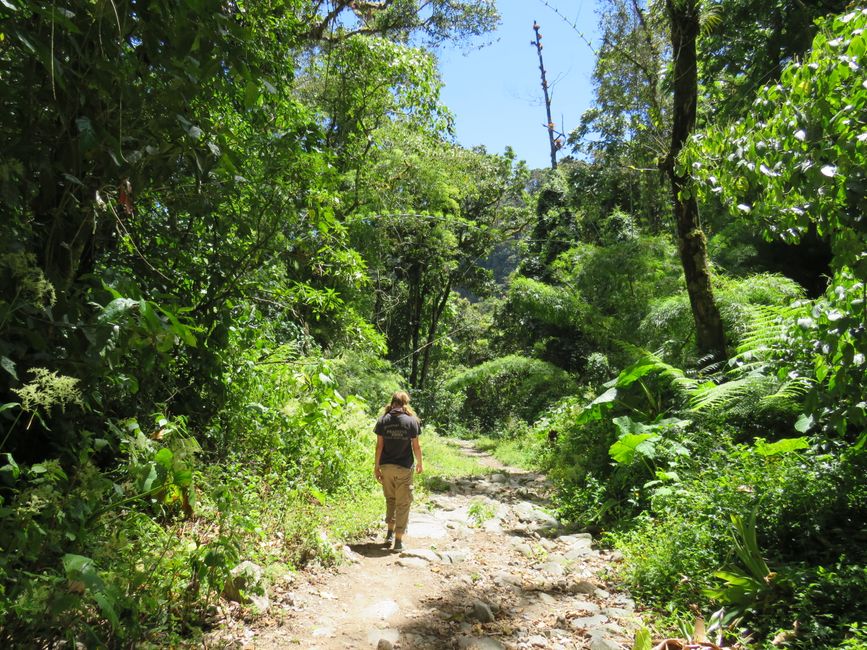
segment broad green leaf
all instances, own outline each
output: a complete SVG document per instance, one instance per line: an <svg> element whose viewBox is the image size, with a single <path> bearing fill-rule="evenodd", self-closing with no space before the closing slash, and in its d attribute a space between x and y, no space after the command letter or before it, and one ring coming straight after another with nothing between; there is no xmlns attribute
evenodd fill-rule
<svg viewBox="0 0 867 650"><path fill-rule="evenodd" d="M6 464L0 467L0 481L9 486L13 485L20 475L20 468L10 453L4 453Z"/></svg>
<svg viewBox="0 0 867 650"><path fill-rule="evenodd" d="M152 463L149 465L149 469L148 474L145 479L142 485L142 492L150 492L154 487L154 483L158 480L158 476L157 472L156 465Z"/></svg>
<svg viewBox="0 0 867 650"><path fill-rule="evenodd" d="M620 416L622 417L613 418L612 421L619 430L621 435L632 434L641 434L648 430L649 427L639 422L635 422L629 416Z"/></svg>
<svg viewBox="0 0 867 650"><path fill-rule="evenodd" d="M801 414L795 424L794 427L798 432L805 433L813 427L814 423L814 419L812 415Z"/></svg>
<svg viewBox="0 0 867 650"><path fill-rule="evenodd" d="M616 388L611 388L604 392L591 402L591 405L606 404L613 402L616 398L618 393Z"/></svg>
<svg viewBox="0 0 867 650"><path fill-rule="evenodd" d="M193 474L192 470L185 468L175 470L173 477L173 483L181 488L188 487L192 484L192 480Z"/></svg>
<svg viewBox="0 0 867 650"><path fill-rule="evenodd" d="M164 447L158 451L154 458L154 462L155 462L163 467L167 470L171 470L172 468L173 459L174 455L170 449Z"/></svg>
<svg viewBox="0 0 867 650"><path fill-rule="evenodd" d="M636 633L632 649L633 650L652 650L652 639L650 631L646 628L642 628Z"/></svg>
<svg viewBox="0 0 867 650"><path fill-rule="evenodd" d="M773 443L766 443L761 440L757 440L756 445L756 452L763 456L769 456L787 453L800 449L809 449L809 442L805 436L800 438L792 438L782 439Z"/></svg>
<svg viewBox="0 0 867 650"><path fill-rule="evenodd" d="M106 305L98 319L102 323L118 324L123 317L132 309L138 306L139 302L128 298L116 298Z"/></svg>
<svg viewBox="0 0 867 650"><path fill-rule="evenodd" d="M611 446L609 450L609 455L617 462L621 464L631 464L639 452L639 446L653 438L658 437L653 434L625 434Z"/></svg>

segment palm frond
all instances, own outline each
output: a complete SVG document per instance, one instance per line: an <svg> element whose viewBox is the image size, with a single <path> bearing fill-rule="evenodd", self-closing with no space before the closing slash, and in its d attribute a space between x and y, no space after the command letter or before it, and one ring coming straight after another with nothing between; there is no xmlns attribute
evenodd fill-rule
<svg viewBox="0 0 867 650"><path fill-rule="evenodd" d="M722 14L718 5L710 6L706 3L702 3L702 9L700 17L700 32L702 36L707 36L715 31L722 23Z"/></svg>

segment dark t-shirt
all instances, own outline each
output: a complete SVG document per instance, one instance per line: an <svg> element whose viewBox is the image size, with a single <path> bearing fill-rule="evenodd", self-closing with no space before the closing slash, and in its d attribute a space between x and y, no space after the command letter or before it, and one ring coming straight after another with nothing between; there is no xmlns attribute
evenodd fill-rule
<svg viewBox="0 0 867 650"><path fill-rule="evenodd" d="M391 464L412 468L414 463L414 458L412 450L412 439L418 437L422 431L418 419L398 409L393 409L378 419L374 431L379 436L383 436L383 448L380 458L380 465Z"/></svg>

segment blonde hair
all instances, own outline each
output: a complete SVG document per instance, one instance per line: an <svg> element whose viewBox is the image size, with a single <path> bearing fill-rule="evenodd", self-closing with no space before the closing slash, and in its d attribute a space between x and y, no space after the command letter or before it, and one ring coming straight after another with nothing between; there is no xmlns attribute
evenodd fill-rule
<svg viewBox="0 0 867 650"><path fill-rule="evenodd" d="M396 391L392 396L390 402L384 406L383 414L387 414L391 410L395 408L400 408L408 414L415 417L417 415L409 405L410 397L408 393L404 391Z"/></svg>

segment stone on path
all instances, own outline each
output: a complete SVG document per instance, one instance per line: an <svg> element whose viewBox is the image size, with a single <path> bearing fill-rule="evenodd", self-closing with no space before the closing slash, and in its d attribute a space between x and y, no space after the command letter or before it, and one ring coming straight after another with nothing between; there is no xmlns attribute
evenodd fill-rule
<svg viewBox="0 0 867 650"><path fill-rule="evenodd" d="M537 525L553 527L559 526L558 520L551 515L543 511L533 504L525 501L514 504L513 509L517 517L522 521Z"/></svg>
<svg viewBox="0 0 867 650"><path fill-rule="evenodd" d="M439 539L447 536L447 532L444 523L433 516L421 513L416 515L411 513L407 534L415 538L424 538Z"/></svg>
<svg viewBox="0 0 867 650"><path fill-rule="evenodd" d="M595 614L587 617L578 617L571 620L569 625L574 629L590 629L598 627L605 624L608 620L606 616L599 614Z"/></svg>
<svg viewBox="0 0 867 650"><path fill-rule="evenodd" d="M588 600L576 600L572 605L572 609L576 609L581 612L586 612L590 614L599 614L603 610L596 603L592 603ZM602 612L605 613L607 617L607 612Z"/></svg>
<svg viewBox="0 0 867 650"><path fill-rule="evenodd" d="M445 551L439 554L442 560L450 563L455 564L466 561L469 557L469 553L465 551L452 550L450 551Z"/></svg>
<svg viewBox="0 0 867 650"><path fill-rule="evenodd" d="M505 646L498 640L490 637L477 637L463 636L458 639L458 647L463 650L505 650Z"/></svg>
<svg viewBox="0 0 867 650"><path fill-rule="evenodd" d="M393 644L389 640L381 638L378 642L376 648L378 650L393 650Z"/></svg>
<svg viewBox="0 0 867 650"><path fill-rule="evenodd" d="M516 550L524 556L529 558L534 555L532 548L529 544L523 542L516 545Z"/></svg>
<svg viewBox="0 0 867 650"><path fill-rule="evenodd" d="M365 618L374 619L386 620L397 612L399 608L398 604L393 600L384 600L372 604L366 608L363 613Z"/></svg>
<svg viewBox="0 0 867 650"><path fill-rule="evenodd" d="M590 650L624 650L624 646L608 637L603 635L592 635L590 645Z"/></svg>
<svg viewBox="0 0 867 650"><path fill-rule="evenodd" d="M574 593L589 594L587 595L596 593L597 589L596 585L586 580L579 580L572 584L570 590Z"/></svg>
<svg viewBox="0 0 867 650"><path fill-rule="evenodd" d="M442 559L439 554L432 550L428 549L408 549L400 553L400 558L418 558L431 563L436 563L441 561Z"/></svg>
<svg viewBox="0 0 867 650"><path fill-rule="evenodd" d="M542 566L541 570L545 573L556 576L562 576L565 574L565 570L562 564L558 562L554 561L549 561Z"/></svg>
<svg viewBox="0 0 867 650"><path fill-rule="evenodd" d="M473 614L476 619L483 623L488 623L493 622L495 618L490 606L486 603L480 600L473 600Z"/></svg>
<svg viewBox="0 0 867 650"><path fill-rule="evenodd" d="M418 557L400 557L395 563L396 565L401 566L407 568L424 568L429 565L429 561Z"/></svg>

